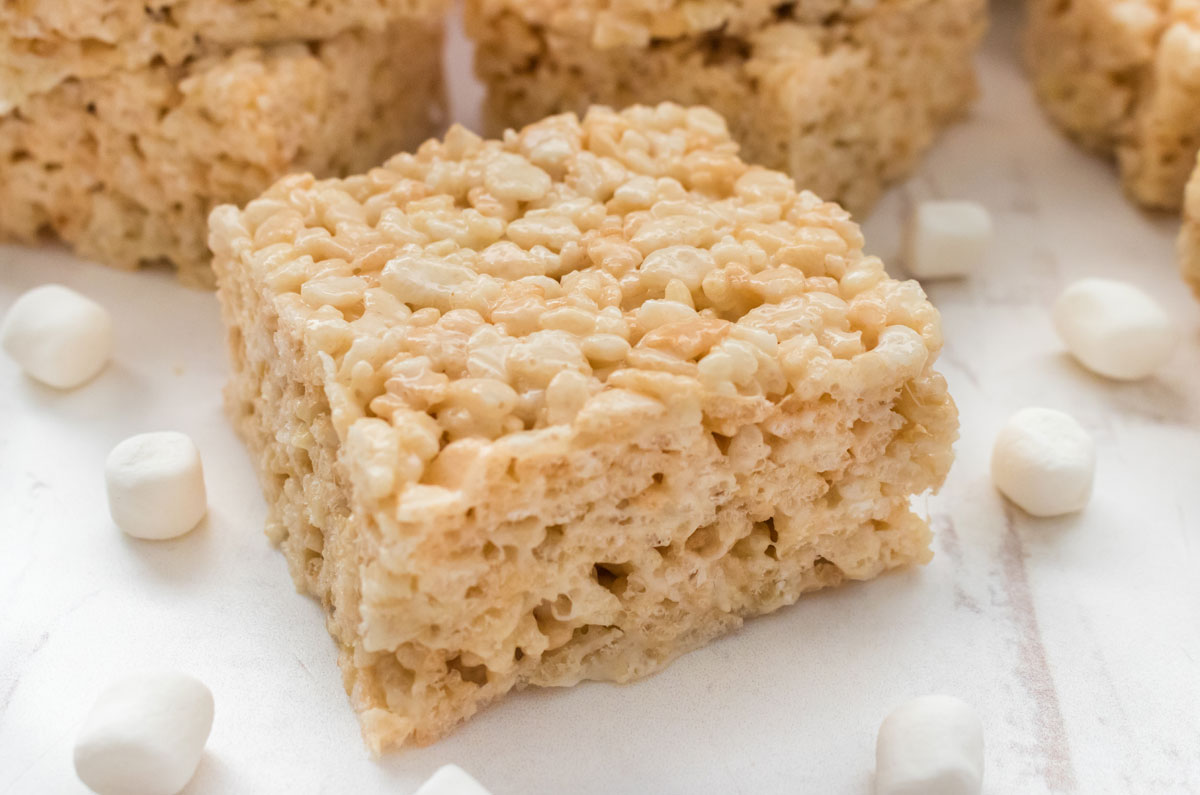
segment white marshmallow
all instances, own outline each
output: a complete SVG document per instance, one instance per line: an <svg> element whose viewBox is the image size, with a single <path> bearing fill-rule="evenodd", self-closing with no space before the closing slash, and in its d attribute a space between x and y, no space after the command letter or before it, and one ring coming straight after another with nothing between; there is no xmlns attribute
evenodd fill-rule
<svg viewBox="0 0 1200 795"><path fill-rule="evenodd" d="M414 795L490 795L489 791L480 784L460 767L452 764L440 768L418 789Z"/></svg>
<svg viewBox="0 0 1200 795"><path fill-rule="evenodd" d="M1092 492L1096 459L1094 442L1085 429L1070 415L1051 409L1033 407L1021 410L1012 416L996 437L991 460L992 479L998 490L1027 512L1035 516L1055 516L1080 510L1088 503Z"/></svg>
<svg viewBox="0 0 1200 795"><path fill-rule="evenodd" d="M164 672L138 675L116 682L102 693L88 715L75 743L74 762L77 775L91 790L102 795L173 795L185 787L199 764L213 722L214 706L211 692L202 682L185 673Z"/></svg>
<svg viewBox="0 0 1200 795"><path fill-rule="evenodd" d="M1086 278L1069 285L1054 303L1053 320L1059 335L1072 355L1084 366L1098 374L1114 379L1133 380L1147 377L1164 365L1172 355L1178 336L1177 328L1171 318L1154 299L1133 285L1120 281L1097 278Z"/></svg>
<svg viewBox="0 0 1200 795"><path fill-rule="evenodd" d="M977 268L984 259L993 239L993 226L990 214L983 206L971 201L926 201L920 203L911 215L906 233L906 247L905 264L909 274L918 279L933 279L965 276Z"/></svg>
<svg viewBox="0 0 1200 795"><path fill-rule="evenodd" d="M959 699L945 695L926 695L908 701L891 712L881 725L877 739L875 789L876 795L975 795L981 791L984 765L982 724L972 707Z"/></svg>
<svg viewBox="0 0 1200 795"><path fill-rule="evenodd" d="M124 440L113 449L106 460L105 471L110 512L115 523L126 533L138 538L159 540L173 538L187 533L199 523L206 513L207 503L201 460L197 448L189 437L180 432L164 431L137 435Z"/></svg>
<svg viewBox="0 0 1200 795"><path fill-rule="evenodd" d="M76 387L95 376L109 360L112 347L112 326L110 314L101 305L73 290L57 284L46 284L33 289L21 295L8 311L0 328L0 344L30 377L50 386L65 389Z"/></svg>

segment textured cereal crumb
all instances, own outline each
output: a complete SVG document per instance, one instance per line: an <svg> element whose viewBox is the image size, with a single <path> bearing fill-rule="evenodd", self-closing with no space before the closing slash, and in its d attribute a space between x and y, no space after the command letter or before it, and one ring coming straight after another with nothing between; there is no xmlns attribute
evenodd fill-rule
<svg viewBox="0 0 1200 795"><path fill-rule="evenodd" d="M789 172L800 185L859 213L869 209L887 184L908 174L939 131L964 112L977 92L972 58L985 28L985 0L918 0L908 1L811 0L795 3L661 0L468 0L467 27L476 44L476 71L488 88L484 119L493 130L522 125L560 111L582 112L594 102L612 106L669 101L710 106L725 116L746 160Z"/></svg>
<svg viewBox="0 0 1200 795"><path fill-rule="evenodd" d="M750 617L790 604L803 592L929 559L929 528L909 509L909 496L939 486L950 464L958 419L942 378L931 368L941 344L939 317L916 283L891 280L844 210L796 187L786 176L741 161L720 117L706 109L663 105L555 116L490 141L458 128L367 173L339 181L289 176L240 210L228 205L213 212L209 232L235 372L226 394L231 416L253 452L271 505L270 523L299 585L326 605L349 690L373 749L433 741L514 687L642 677Z"/></svg>

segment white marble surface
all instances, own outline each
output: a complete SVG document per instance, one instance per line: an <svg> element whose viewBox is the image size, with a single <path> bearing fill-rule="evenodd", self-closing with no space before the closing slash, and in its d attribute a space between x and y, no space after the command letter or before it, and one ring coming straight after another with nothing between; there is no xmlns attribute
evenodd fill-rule
<svg viewBox="0 0 1200 795"><path fill-rule="evenodd" d="M984 95L976 114L945 138L914 181L892 193L867 225L875 252L891 256L905 204L928 195L981 200L995 215L999 237L984 271L967 281L929 287L943 314L948 343L941 361L963 415L957 463L941 495L926 502L937 529L936 559L926 568L815 595L683 659L655 678L629 686L588 684L569 690L534 690L512 697L434 747L371 760L361 744L317 605L294 593L281 558L260 532L265 510L247 458L221 415L218 393L226 369L214 297L178 287L166 274L125 274L80 264L55 251L0 248L0 313L24 290L46 281L64 282L107 304L116 314L117 359L97 380L77 392L57 393L26 380L6 358L0 369L0 792L82 793L71 767L71 741L94 697L109 680L130 669L177 666L209 683L218 703L213 734L189 793L406 793L446 761L460 763L500 795L532 793L868 793L877 724L893 705L912 695L943 690L975 703L986 725L986 793L1167 793L1200 791L1200 407L1200 308L1180 285L1171 256L1175 223L1141 215L1121 199L1109 170L1064 143L1041 119L1015 64L1011 18L1004 16L982 58ZM1185 331L1172 366L1143 384L1114 384L1089 375L1064 356L1046 309L1062 285L1088 273L1133 280L1164 302ZM1067 409L1095 434L1101 456L1095 499L1078 517L1038 522L1005 505L989 486L987 460L992 436L1010 412L1032 403ZM198 530L177 542L137 542L117 532L106 513L101 464L110 446L131 433L168 427L185 431L197 440L206 462L211 512ZM459 117L472 102L459 79Z"/></svg>

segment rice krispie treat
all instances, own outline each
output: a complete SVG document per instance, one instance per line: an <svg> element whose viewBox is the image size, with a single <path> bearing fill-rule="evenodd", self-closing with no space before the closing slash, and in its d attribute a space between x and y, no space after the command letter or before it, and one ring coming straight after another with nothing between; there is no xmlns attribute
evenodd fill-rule
<svg viewBox="0 0 1200 795"><path fill-rule="evenodd" d="M403 18L433 19L444 6L444 0L300 0L136 0L18 0L0 5L0 115L8 112L30 95L45 92L67 79L97 77L119 69L140 69L157 60L174 67L193 57L247 45L261 45L293 40L323 40L351 30L382 31L390 22Z"/></svg>
<svg viewBox="0 0 1200 795"><path fill-rule="evenodd" d="M710 106L725 116L746 160L789 172L802 186L858 212L868 209L886 184L909 173L938 131L964 111L977 91L971 59L985 27L985 0L804 0L794 3L683 2L679 0L625 0L608 4L592 0L468 0L467 27L477 44L476 71L489 88L484 115L492 131L533 121L553 112L581 111L593 102L614 106L667 100Z"/></svg>
<svg viewBox="0 0 1200 795"><path fill-rule="evenodd" d="M278 44L204 56L175 67L160 63L139 70L111 72L103 77L66 81L45 93L29 96L18 109L0 118L0 238L31 242L48 232L59 237L86 257L123 268L163 260L174 262L186 282L212 283L206 240L206 216L218 203L248 201L286 173L300 169L324 175L356 172L376 164L398 149L414 146L436 130L442 118L439 23L404 22L379 32L351 31L321 42Z"/></svg>
<svg viewBox="0 0 1200 795"><path fill-rule="evenodd" d="M933 363L941 344L939 317L916 283L890 280L843 209L797 189L786 175L743 163L719 116L709 109L664 105L556 116L488 142L460 127L363 175L335 181L289 176L241 210L227 205L212 213L210 238L235 374L226 393L231 416L253 452L271 507L268 534L280 543L299 587L323 601L346 681L372 749L431 742L512 688L643 677L750 617L790 604L803 592L929 559L929 528L908 506L911 495L939 486L951 462L957 412Z"/></svg>
<svg viewBox="0 0 1200 795"><path fill-rule="evenodd" d="M1184 278L1189 284L1198 299L1200 299L1200 164L1198 164L1187 185L1183 212L1183 224L1179 242L1179 252L1181 272Z"/></svg>
<svg viewBox="0 0 1200 795"><path fill-rule="evenodd" d="M1027 51L1037 93L1050 116L1074 138L1092 151L1116 158L1129 195L1145 207L1174 210L1182 205L1184 188L1200 145L1200 2L1192 0L1030 0Z"/></svg>

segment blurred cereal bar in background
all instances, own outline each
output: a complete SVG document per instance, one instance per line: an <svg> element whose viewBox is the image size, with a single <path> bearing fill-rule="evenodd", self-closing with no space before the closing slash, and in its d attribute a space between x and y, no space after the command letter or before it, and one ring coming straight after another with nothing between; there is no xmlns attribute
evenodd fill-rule
<svg viewBox="0 0 1200 795"><path fill-rule="evenodd" d="M488 87L485 119L492 133L565 110L581 112L592 102L618 107L637 102L673 101L708 105L725 116L746 160L789 172L798 184L857 213L869 209L885 185L910 173L939 130L963 114L977 92L972 57L985 31L985 0L799 0L795 2L648 0L467 0L467 29L477 43L476 70Z"/></svg>
<svg viewBox="0 0 1200 795"><path fill-rule="evenodd" d="M1200 164L1196 165L1187 186L1183 214L1183 225L1178 245L1181 273L1192 289L1197 298L1200 299Z"/></svg>
<svg viewBox="0 0 1200 795"><path fill-rule="evenodd" d="M1200 4L1193 0L1030 0L1028 5L1027 58L1039 98L1050 117L1074 139L1089 150L1116 160L1128 195L1148 208L1179 210L1200 143Z"/></svg>
<svg viewBox="0 0 1200 795"><path fill-rule="evenodd" d="M435 19L445 0L159 0L8 0L0 9L0 113L9 111L30 95L45 92L67 79L98 77L116 70L137 69L156 62L175 67L194 57L227 51L243 45L324 40L350 30L381 31L398 19Z"/></svg>
<svg viewBox="0 0 1200 795"><path fill-rule="evenodd" d="M233 4L213 1L164 3L120 2L59 3L44 0L5 4L0 19L0 238L25 242L58 236L84 257L122 268L166 261L175 265L185 282L212 284L205 234L207 213L219 203L248 201L286 173L300 170L324 176L360 171L436 132L443 120L440 0L329 3L262 0Z"/></svg>

